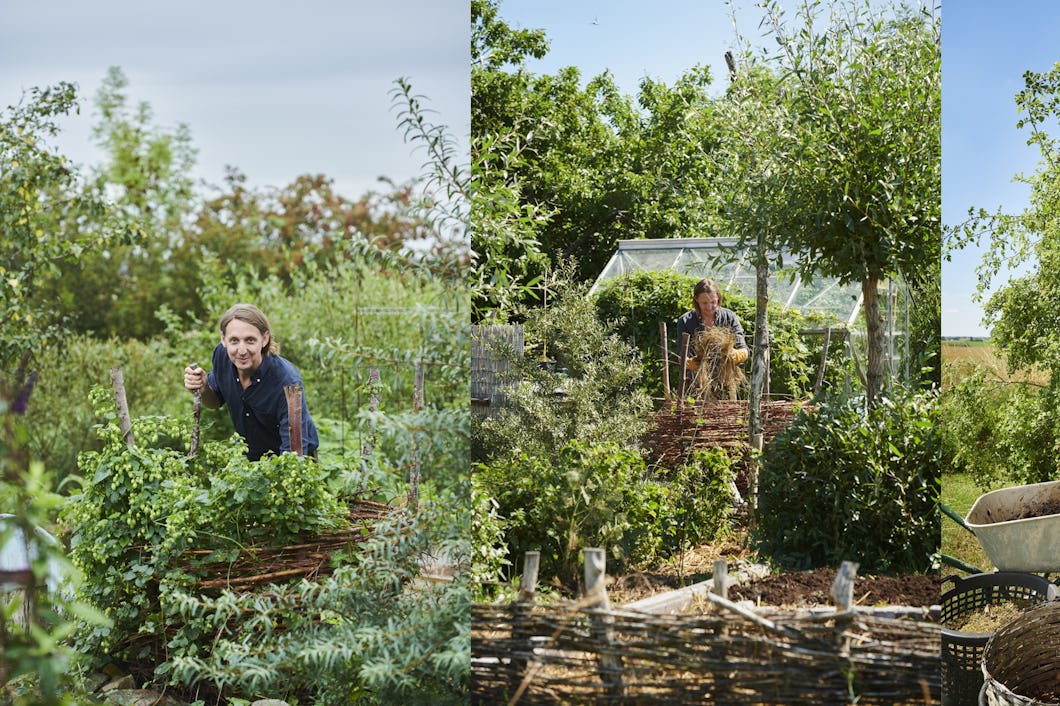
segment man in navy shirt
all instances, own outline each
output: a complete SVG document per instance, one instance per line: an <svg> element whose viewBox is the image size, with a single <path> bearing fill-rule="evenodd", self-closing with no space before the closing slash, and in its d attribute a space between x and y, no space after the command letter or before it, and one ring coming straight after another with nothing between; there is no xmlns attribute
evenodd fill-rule
<svg viewBox="0 0 1060 706"><path fill-rule="evenodd" d="M284 387L291 385L302 385L300 373L290 362L278 355L279 346L273 337L267 318L258 308L248 304L237 304L229 309L220 320L221 342L213 351L211 373L197 367L187 367L184 371L184 385L190 391L202 390L202 403L213 409L227 403L235 430L247 441L249 459L256 461L269 452L276 454L291 450L288 410ZM308 411L303 394L301 410L303 453L314 457L319 444L316 427Z"/></svg>

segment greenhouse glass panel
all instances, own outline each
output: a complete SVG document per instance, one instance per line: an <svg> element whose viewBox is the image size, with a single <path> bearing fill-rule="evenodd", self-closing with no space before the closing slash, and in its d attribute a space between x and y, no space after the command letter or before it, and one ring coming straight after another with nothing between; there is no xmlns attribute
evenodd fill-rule
<svg viewBox="0 0 1060 706"><path fill-rule="evenodd" d="M708 238L623 240L618 242L617 250L596 280L591 291L595 292L603 281L635 272L671 270L695 278L709 277L734 289L749 298L755 297L756 273L746 249L737 249L736 238ZM770 297L772 301L807 312L830 314L843 324L854 322L861 305L861 292L859 283L840 285L836 279L820 276L809 282L801 281L790 267L772 269L770 285ZM790 262L792 257L786 254L783 259Z"/></svg>

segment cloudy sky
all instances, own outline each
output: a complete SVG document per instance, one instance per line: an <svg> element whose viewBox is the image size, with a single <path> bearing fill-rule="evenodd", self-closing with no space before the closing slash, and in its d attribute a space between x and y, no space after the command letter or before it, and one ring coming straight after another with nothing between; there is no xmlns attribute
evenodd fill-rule
<svg viewBox="0 0 1060 706"><path fill-rule="evenodd" d="M469 129L469 0L309 0L297 3L268 0L212 2L150 3L119 0L24 2L2 0L3 20L0 24L0 109L18 102L26 89L66 81L78 84L82 114L65 121L56 146L79 165L98 162L101 155L91 142L90 131L95 118L93 99L111 65L121 67L129 81L127 94L132 103L149 102L157 126L169 129L186 123L198 153L196 177L216 185L222 182L226 165L237 167L253 186L282 186L301 174L322 173L333 178L339 191L350 198L379 187L377 178L384 175L400 183L419 174L425 156L404 143L389 94L397 77L407 77L465 148Z"/></svg>

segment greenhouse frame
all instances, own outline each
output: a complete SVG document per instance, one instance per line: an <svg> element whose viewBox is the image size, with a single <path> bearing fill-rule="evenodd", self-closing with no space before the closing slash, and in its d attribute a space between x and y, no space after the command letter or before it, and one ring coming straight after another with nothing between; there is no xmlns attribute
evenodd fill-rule
<svg viewBox="0 0 1060 706"><path fill-rule="evenodd" d="M614 253L590 289L590 295L594 294L603 282L637 272L671 271L697 278L708 277L752 300L756 297L756 274L751 248L740 248L738 239L731 237L687 238L620 240ZM771 301L806 313L817 312L834 316L846 334L848 354L860 363L864 361L864 325L857 325L863 302L860 282L841 284L837 278L820 275L809 281L802 280L795 267L771 265L769 297ZM909 326L910 293L907 284L897 280L880 281L879 295L886 336L886 364L890 375L910 379ZM778 259L786 264L797 261L789 253Z"/></svg>

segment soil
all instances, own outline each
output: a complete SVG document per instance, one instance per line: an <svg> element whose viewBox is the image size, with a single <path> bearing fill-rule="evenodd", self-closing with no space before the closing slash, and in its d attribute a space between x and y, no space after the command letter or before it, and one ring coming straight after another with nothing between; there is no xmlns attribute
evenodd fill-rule
<svg viewBox="0 0 1060 706"><path fill-rule="evenodd" d="M836 576L837 568L824 568L805 571L776 574L746 585L736 586L729 589L729 598L735 600L751 600L758 604L785 607L809 607L834 604L829 592ZM941 578L937 575L924 575L884 576L856 576L854 587L854 601L856 605L866 606L883 605L926 607L939 604L941 599Z"/></svg>
<svg viewBox="0 0 1060 706"><path fill-rule="evenodd" d="M1035 517L1042 517L1056 514L1060 514L1060 499L1052 499L1036 506L1031 506L1025 509L1013 519L1023 519Z"/></svg>
<svg viewBox="0 0 1060 706"><path fill-rule="evenodd" d="M706 580L713 574L713 561L725 558L732 566L739 561L753 561L754 557L742 546L734 542L729 544L705 545L689 551L676 560L649 570L616 577L608 587L608 594L613 605L627 603ZM743 585L737 585L729 588L729 598L733 600L750 600L760 605L806 608L834 604L829 593L838 568L823 568L807 571L780 573ZM856 604L864 606L883 605L927 607L941 602L941 578L937 575L875 576L859 576L855 580L854 595Z"/></svg>

